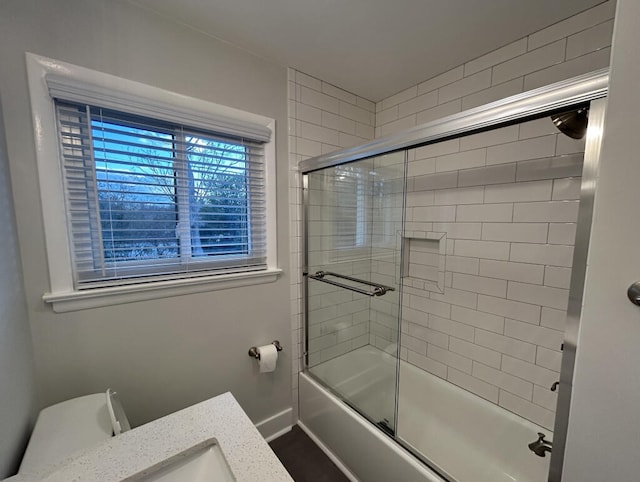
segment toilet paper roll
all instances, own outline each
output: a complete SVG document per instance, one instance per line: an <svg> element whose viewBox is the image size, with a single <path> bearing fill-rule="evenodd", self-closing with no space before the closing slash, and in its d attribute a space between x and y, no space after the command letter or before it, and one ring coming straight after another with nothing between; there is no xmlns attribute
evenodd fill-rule
<svg viewBox="0 0 640 482"><path fill-rule="evenodd" d="M276 348L273 344L267 344L269 345L264 345L257 348L257 352L259 353L260 357L258 361L259 368L261 373L273 372L275 369L278 356L278 352Z"/></svg>

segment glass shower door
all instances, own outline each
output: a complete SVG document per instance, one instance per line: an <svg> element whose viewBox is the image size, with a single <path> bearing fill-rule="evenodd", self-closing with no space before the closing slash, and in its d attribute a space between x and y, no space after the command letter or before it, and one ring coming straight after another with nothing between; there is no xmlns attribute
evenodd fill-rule
<svg viewBox="0 0 640 482"><path fill-rule="evenodd" d="M568 305L574 267L574 246L587 240L575 237L581 204L586 137L570 137L556 127L555 118L562 114L566 120L583 114L587 107L581 106L564 113L547 116L412 149L408 152L405 248L404 293L400 358L397 439L450 480L461 482L541 482L548 478L552 444ZM424 270L426 264L440 267L438 274Z"/></svg>
<svg viewBox="0 0 640 482"><path fill-rule="evenodd" d="M361 413L389 434L395 434L401 272L401 237L405 181L405 155L400 152L315 171L306 176L305 203L306 235L306 360L308 372Z"/></svg>

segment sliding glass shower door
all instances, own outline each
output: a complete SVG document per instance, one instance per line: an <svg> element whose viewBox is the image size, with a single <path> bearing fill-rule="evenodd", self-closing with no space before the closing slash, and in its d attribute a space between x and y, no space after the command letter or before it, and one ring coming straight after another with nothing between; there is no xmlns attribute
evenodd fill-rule
<svg viewBox="0 0 640 482"><path fill-rule="evenodd" d="M348 403L389 434L395 433L401 269L401 237L405 183L405 155L399 152L315 171L306 175L305 196L306 242L306 291L307 327L306 360L309 371Z"/></svg>
<svg viewBox="0 0 640 482"><path fill-rule="evenodd" d="M484 106L343 152L305 161L300 165L305 175L305 224L306 352L307 372L368 418L393 439L444 478L456 482L538 482L561 479L582 298L605 107L606 72L598 72ZM365 157L385 150L404 150L376 157Z"/></svg>
<svg viewBox="0 0 640 482"><path fill-rule="evenodd" d="M567 389L561 377L561 365L571 337L566 335L570 292L580 307L585 265L573 251L586 251L591 213L586 193L593 190L594 146L599 142L597 121L602 117L602 106L578 105L567 110L411 149L408 153L405 245L404 296L402 312L398 407L396 439L448 479L463 482L542 482L549 479L550 455L562 443L556 439L558 394ZM426 279L416 265L429 247L443 270L436 283ZM587 118L592 125L587 136Z"/></svg>

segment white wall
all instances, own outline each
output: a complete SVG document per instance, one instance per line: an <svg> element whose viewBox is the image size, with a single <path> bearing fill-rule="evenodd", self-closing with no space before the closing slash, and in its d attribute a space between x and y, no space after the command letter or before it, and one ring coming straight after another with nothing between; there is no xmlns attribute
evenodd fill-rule
<svg viewBox="0 0 640 482"><path fill-rule="evenodd" d="M565 482L601 481L634 482L640 479L640 459L638 455L640 440L640 310L626 299L626 290L630 284L640 279L640 265L638 261L638 240L640 236L637 208L640 204L640 164L638 160L638 143L640 99L638 49L640 42L640 3L636 0L618 0L611 66L610 85L596 197L580 332L579 337L563 477Z"/></svg>
<svg viewBox="0 0 640 482"><path fill-rule="evenodd" d="M0 479L15 473L27 440L36 411L35 380L33 357L20 262L9 176L9 170L3 124L0 116L0 245L3 249L3 254L0 258L0 425L1 429L0 442Z"/></svg>
<svg viewBox="0 0 640 482"><path fill-rule="evenodd" d="M118 389L134 426L229 389L255 422L291 407L291 363L288 265L287 178L287 70L126 2L109 0L7 0L0 7L0 93L2 97L29 317L32 329L38 384L42 406L109 387ZM278 259L286 274L274 283L59 314L55 313L40 298L49 289L47 266L25 66L24 51L39 54L276 119L278 170ZM258 376L256 362L247 356L248 347L280 338L285 348L276 373Z"/></svg>

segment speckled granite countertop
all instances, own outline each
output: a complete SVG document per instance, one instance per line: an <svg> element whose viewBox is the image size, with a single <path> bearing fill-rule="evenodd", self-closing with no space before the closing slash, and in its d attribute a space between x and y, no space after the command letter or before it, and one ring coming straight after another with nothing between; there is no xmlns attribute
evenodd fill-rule
<svg viewBox="0 0 640 482"><path fill-rule="evenodd" d="M225 393L124 433L90 449L80 452L52 467L43 468L41 473L21 474L6 480L13 482L47 481L52 482L115 482L136 480L142 474L152 472L175 456L194 447L202 446L213 439L217 441L235 477L238 482L279 481L293 481L278 459L244 412L231 393Z"/></svg>

